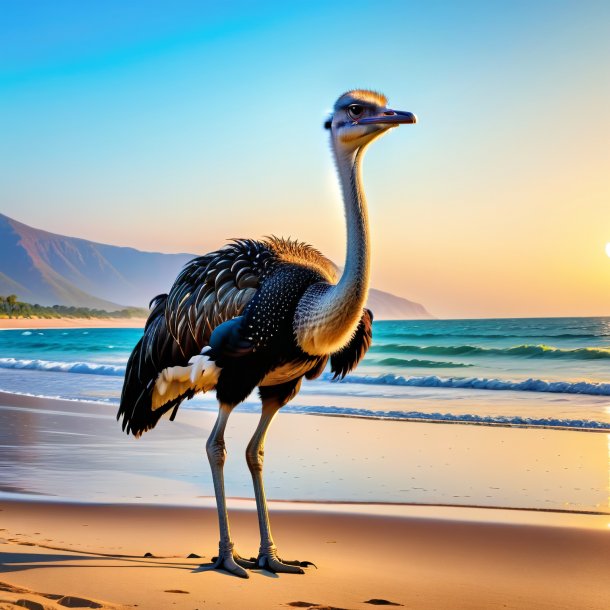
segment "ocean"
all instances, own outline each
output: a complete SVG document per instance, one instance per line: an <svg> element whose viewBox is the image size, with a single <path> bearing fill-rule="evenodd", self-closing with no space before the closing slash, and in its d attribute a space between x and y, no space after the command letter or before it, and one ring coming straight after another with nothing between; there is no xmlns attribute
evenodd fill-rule
<svg viewBox="0 0 610 610"><path fill-rule="evenodd" d="M553 318L401 321L375 321L373 345L357 369L341 382L333 381L330 372L325 372L320 379L304 383L301 394L282 411L324 415L519 426L542 426L595 431L610 430L610 317L598 318ZM0 332L0 390L44 396L118 403L126 363L130 352L142 333L141 329L52 329L48 330L8 330ZM206 395L184 403L181 408L216 409L214 398ZM255 411L259 405L255 395L240 408Z"/></svg>

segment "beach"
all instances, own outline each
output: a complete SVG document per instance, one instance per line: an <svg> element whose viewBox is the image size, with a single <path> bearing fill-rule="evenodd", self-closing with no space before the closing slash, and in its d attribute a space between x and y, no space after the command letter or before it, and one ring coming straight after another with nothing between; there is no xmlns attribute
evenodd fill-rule
<svg viewBox="0 0 610 610"><path fill-rule="evenodd" d="M214 420L214 413L186 408L175 422L162 421L156 430L137 440L120 434L113 405L0 393L0 558L0 608L16 608L17 600L30 600L47 609L94 602L103 608L273 608L296 607L362 609L374 606L368 600L384 600L410 608L547 608L602 609L610 598L610 515L608 509L608 435L556 430L516 429L280 414L269 433L266 460L266 479L274 534L282 558L314 561L304 576L278 575L253 570L247 582L220 572L197 572L217 552L217 521L204 445ZM225 471L232 531L238 551L249 557L258 551L258 527L243 450L258 418L256 414L235 412L227 432L228 459ZM416 495L424 481L450 492L455 478L455 488L470 489L471 498L451 497L446 504L491 502L548 507L553 510L517 510L375 501L387 486L406 485ZM374 491L372 502L318 501L325 497L341 497L343 489L354 493ZM310 494L314 502L280 500L287 489L297 499ZM560 506L567 497L580 499L580 506ZM517 449L530 455L521 465L516 458ZM525 483L531 486L529 496L517 493ZM61 596L54 600L39 594Z"/></svg>
<svg viewBox="0 0 610 610"><path fill-rule="evenodd" d="M213 394L183 403L174 422L165 419L138 440L121 432L116 413L127 356L142 332L140 327L107 328L81 327L6 329L0 336L0 609L26 607L47 610L69 607L134 608L318 608L361 609L397 603L406 608L606 609L610 596L610 431L607 319L583 321L483 321L375 323L376 341L358 371L341 383L332 383L325 372L319 380L306 382L298 396L280 412L269 431L265 451L265 480L273 531L281 557L315 562L302 577L252 571L247 582L224 573L197 570L218 551L218 532L214 492L204 446L218 411ZM260 401L253 395L235 409L227 425L225 479L232 530L237 550L245 557L257 554L259 539L252 483L243 453L260 417Z"/></svg>

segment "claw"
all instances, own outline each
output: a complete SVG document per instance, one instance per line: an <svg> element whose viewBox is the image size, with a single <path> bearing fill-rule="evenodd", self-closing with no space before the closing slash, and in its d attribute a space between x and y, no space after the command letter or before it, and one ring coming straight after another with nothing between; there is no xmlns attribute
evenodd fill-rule
<svg viewBox="0 0 610 610"><path fill-rule="evenodd" d="M282 563L289 565L291 565L303 567L308 567L312 566L317 569L318 569L316 564L312 562L308 561L290 560L285 560L281 559Z"/></svg>

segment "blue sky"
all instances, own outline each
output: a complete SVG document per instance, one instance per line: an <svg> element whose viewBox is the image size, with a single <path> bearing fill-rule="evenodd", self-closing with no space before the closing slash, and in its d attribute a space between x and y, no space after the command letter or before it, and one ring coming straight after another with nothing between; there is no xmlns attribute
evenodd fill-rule
<svg viewBox="0 0 610 610"><path fill-rule="evenodd" d="M364 171L373 227L374 285L422 302L440 316L610 314L610 269L604 248L610 237L608 168L610 164L610 5L606 2L386 2L380 5L357 1L332 2L3 2L0 37L0 211L26 223L55 232L150 250L204 252L232 236L289 235L310 241L340 263L344 249L343 219L323 121L338 94L352 87L370 87L386 92L393 106L417 113L420 124L396 130L368 152Z"/></svg>

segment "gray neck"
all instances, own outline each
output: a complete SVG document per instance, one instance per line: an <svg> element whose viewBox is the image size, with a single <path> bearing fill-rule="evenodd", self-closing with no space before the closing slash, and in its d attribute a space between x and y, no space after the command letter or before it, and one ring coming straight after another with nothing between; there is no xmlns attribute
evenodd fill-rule
<svg viewBox="0 0 610 610"><path fill-rule="evenodd" d="M344 271L337 286L337 294L342 300L345 306L349 305L348 301L357 301L358 320L361 316L361 310L367 298L370 272L370 251L367 202L362 188L361 165L364 150L362 148L340 160L339 155L335 150L339 175L342 188L345 212L347 241Z"/></svg>
<svg viewBox="0 0 610 610"><path fill-rule="evenodd" d="M362 310L367 299L370 271L370 255L367 206L361 183L361 164L364 148L348 153L342 151L332 142L344 200L347 234L347 247L344 270L338 284L332 287L315 285L307 291L299 304L295 321L295 332L299 344L304 351L313 355L332 354L347 345L356 329L362 315Z"/></svg>

